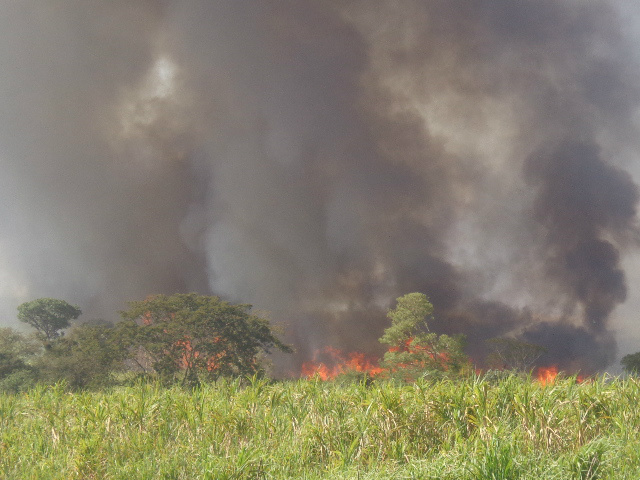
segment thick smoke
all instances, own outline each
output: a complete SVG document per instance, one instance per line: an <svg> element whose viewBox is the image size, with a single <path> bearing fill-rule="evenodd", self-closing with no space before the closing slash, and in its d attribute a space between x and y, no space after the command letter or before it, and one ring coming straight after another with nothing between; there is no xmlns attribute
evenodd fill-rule
<svg viewBox="0 0 640 480"><path fill-rule="evenodd" d="M549 347L549 360L571 369L600 370L615 360L615 335L609 318L627 294L622 257L637 244L636 207L639 193L629 170L637 151L634 116L640 103L638 60L630 34L633 16L619 12L614 1L424 1L360 0L319 2L155 1L5 2L0 25L0 139L1 185L0 227L0 294L8 321L19 302L40 296L61 297L80 304L88 315L112 319L125 302L158 292L194 291L213 293L269 311L298 350L292 364L280 361L283 373L325 345L379 352L378 339L386 325L385 312L397 296L413 291L427 292L436 307L435 331L468 334L471 355L480 362L485 338L511 334Z"/></svg>
<svg viewBox="0 0 640 480"><path fill-rule="evenodd" d="M616 239L634 232L638 191L629 174L613 167L602 159L599 150L595 145L576 142L562 143L550 153L537 154L528 159L526 166L526 174L538 188L538 193L534 206L534 218L543 226L545 261L548 275L561 285L574 304L582 306L585 327L596 332L605 330L608 317L617 304L626 299L626 288L624 274L620 267L619 252L611 238Z"/></svg>

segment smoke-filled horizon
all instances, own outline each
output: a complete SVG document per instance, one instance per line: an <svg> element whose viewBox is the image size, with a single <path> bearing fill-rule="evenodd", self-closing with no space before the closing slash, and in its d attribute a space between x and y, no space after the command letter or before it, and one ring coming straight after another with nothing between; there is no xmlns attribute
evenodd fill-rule
<svg viewBox="0 0 640 480"><path fill-rule="evenodd" d="M87 316L117 320L116 311L150 294L196 291L254 305L280 324L298 352L291 360L278 360L281 371L294 368L323 345L380 353L377 339L388 324L384 314L397 296L414 291L426 292L436 308L435 332L467 334L471 356L480 362L486 338L510 334L548 347L547 361L588 372L604 369L616 360L616 338L640 336L634 323L611 320L631 292L628 283L640 266L627 262L638 246L638 109L640 105L639 6L622 11L615 1L477 1L359 0L316 2L157 1L4 2L0 25L0 167L0 309L11 324L17 303L46 295L78 303Z"/></svg>

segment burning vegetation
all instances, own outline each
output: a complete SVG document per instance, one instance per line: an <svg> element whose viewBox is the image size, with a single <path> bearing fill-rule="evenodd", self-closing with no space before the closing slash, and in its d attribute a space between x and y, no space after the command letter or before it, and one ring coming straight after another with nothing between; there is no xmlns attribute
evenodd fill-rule
<svg viewBox="0 0 640 480"><path fill-rule="evenodd" d="M231 377L261 375L265 373L264 355L275 349L291 354L292 348L281 342L267 320L251 313L249 305L234 305L214 297L191 294L176 294L171 296L155 295L138 302L131 302L128 310L120 312L124 320L114 327L100 325L75 327L66 335L62 328L81 311L61 301L46 299L25 303L18 311L31 314L25 321L39 330L51 329L56 335L33 337L43 341L44 350L14 331L6 333L8 345L0 346L0 382L5 376L46 374L53 379L66 379L74 388L107 381L109 376L117 371L127 371L168 382L178 382L186 386L198 386L203 381ZM465 337L433 333L430 329L433 307L426 294L412 293L398 298L396 306L387 312L390 325L379 340L388 347L381 359L359 352L345 352L329 346L315 352L313 359L302 364L300 373L302 377L326 380L345 377L413 382L425 377L433 379L466 377L473 372L481 373L464 352ZM524 373L545 349L513 339L494 339L491 343L496 349L497 358L504 363L494 368ZM559 367L538 368L535 377L544 385L554 383ZM98 369L85 368L86 364L93 365L88 356L103 359ZM41 305L64 305L64 311L45 309ZM30 355L38 358L26 362Z"/></svg>
<svg viewBox="0 0 640 480"><path fill-rule="evenodd" d="M318 377L322 380L329 380L334 379L340 375L347 374L351 372L363 373L371 376L375 376L385 371L384 369L379 366L377 360L369 358L363 353L359 352L351 352L346 354L338 349L331 347L326 347L316 353L312 361L304 362L301 369L301 376L308 378Z"/></svg>
<svg viewBox="0 0 640 480"><path fill-rule="evenodd" d="M312 361L304 362L301 369L301 378L318 378L324 381L333 380L341 376L351 376L357 374L363 374L369 378L385 379L391 377L395 373L400 373L399 378L416 380L410 376L409 371L414 370L419 377L433 372L431 367L422 363L417 365L401 364L392 369L382 367L377 359L371 358L360 352L352 352L346 353L332 347L326 347L320 351L316 352ZM538 367L534 369L533 378L543 386L554 384L560 372L557 366L548 367ZM442 352L438 363L445 372L451 369L448 355ZM576 381L581 384L585 378L581 375L576 375ZM475 368L475 373L481 375L483 371ZM388 352L396 352L395 348L391 348ZM511 370L516 373L520 370Z"/></svg>
<svg viewBox="0 0 640 480"><path fill-rule="evenodd" d="M433 373L429 366L423 364L415 365L403 364L397 365L394 370L382 367L377 359L371 358L360 352L352 352L346 353L332 347L327 347L317 352L312 361L304 362L301 369L301 378L318 378L324 381L333 380L342 375L349 377L355 374L363 374L367 377L382 379L391 377L395 373L401 372L400 378L409 379L409 371L414 367L418 376ZM543 386L554 384L560 372L557 366L548 367L538 367L533 370L533 378ZM449 358L445 353L441 353L439 364L443 366L445 372L450 369ZM583 383L584 377L579 374L575 376L577 383ZM476 374L482 374L483 370L475 369ZM517 372L520 370L511 370Z"/></svg>
<svg viewBox="0 0 640 480"><path fill-rule="evenodd" d="M313 360L302 363L301 376L308 378L318 377L322 380L331 380L343 375L363 374L372 378L388 378L392 377L410 381L426 375L455 375L472 372L471 360L463 353L464 339L430 333L427 320L432 320L433 306L424 294L412 293L397 299L397 306L387 313L392 325L386 329L380 341L390 345L382 360L369 357L360 352L345 352L333 347L326 347L314 353ZM495 357L501 360L504 364L492 367L523 373L531 372L533 365L545 350L543 347L512 339L501 338L489 341L495 347ZM537 367L534 376L542 385L553 384L559 372L558 366Z"/></svg>
<svg viewBox="0 0 640 480"><path fill-rule="evenodd" d="M265 366L258 360L260 356L273 350L291 352L291 348L280 340L266 319L250 313L251 306L244 304L235 305L215 297L192 294L176 294L171 296L161 295L151 296L140 302L130 302L129 309L120 313L124 320L118 324L116 331L122 344L137 356L141 350L149 360L144 368L165 379L180 378L182 384L197 385L201 380L218 378L222 376L235 376L261 374Z"/></svg>

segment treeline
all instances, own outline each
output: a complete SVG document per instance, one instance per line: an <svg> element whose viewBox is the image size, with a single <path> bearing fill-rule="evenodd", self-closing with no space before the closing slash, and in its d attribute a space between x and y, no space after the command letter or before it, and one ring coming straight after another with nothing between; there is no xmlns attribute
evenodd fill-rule
<svg viewBox="0 0 640 480"><path fill-rule="evenodd" d="M116 324L70 324L82 314L80 308L58 299L43 298L22 304L18 309L18 319L32 327L34 331L27 335L10 328L0 328L0 390L16 392L29 388L37 383L53 383L63 381L71 388L96 388L108 386L136 376L154 377L167 384L174 383L191 386L224 376L261 375L265 370L263 356L274 350L290 352L291 348L280 340L268 320L251 313L251 305L230 303L213 296L192 294L154 295L142 301L130 302L128 310L120 312L122 320Z"/></svg>
<svg viewBox="0 0 640 480"><path fill-rule="evenodd" d="M0 329L0 390L15 392L26 389L37 383L53 383L63 381L71 388L100 388L137 377L153 377L167 384L177 383L191 387L223 377L265 375L265 356L274 350L291 353L292 347L283 343L268 320L252 313L250 305L229 303L214 296L192 294L154 295L142 301L130 302L127 310L119 312L122 320L116 324L85 324L75 322L82 313L79 307L58 299L42 298L18 306L18 319L34 328L32 334L24 334L9 328ZM378 378L396 377L405 381L412 381L426 374L444 376L459 375L471 371L471 364L464 352L464 338L430 333L428 324L432 316L433 307L424 294L412 293L399 298L396 307L387 313L391 324L379 340L389 347L376 372ZM370 372L352 371L345 373L371 377Z"/></svg>
<svg viewBox="0 0 640 480"><path fill-rule="evenodd" d="M168 385L176 383L190 387L222 377L261 376L266 374L265 357L272 351L292 352L292 347L282 342L269 320L251 312L251 305L229 303L217 297L192 294L153 295L142 301L130 302L127 310L119 312L122 320L116 324L92 324L75 322L82 313L79 307L58 299L42 298L18 306L18 319L32 327L33 333L22 333L10 328L0 328L0 391L18 392L38 383L54 383L63 381L71 388L99 388L128 381L137 377L152 377ZM411 382L424 377L436 378L464 376L476 371L464 349L466 340L464 336L439 335L429 330L434 308L425 294L412 292L397 299L396 304L387 314L390 324L379 341L389 347L374 371L348 366L340 371L341 376L371 379L394 379ZM545 350L542 346L526 343L513 338L495 338L486 342L491 352L484 363L496 371L529 373ZM623 358L623 364L629 373L638 373L640 369L640 354Z"/></svg>

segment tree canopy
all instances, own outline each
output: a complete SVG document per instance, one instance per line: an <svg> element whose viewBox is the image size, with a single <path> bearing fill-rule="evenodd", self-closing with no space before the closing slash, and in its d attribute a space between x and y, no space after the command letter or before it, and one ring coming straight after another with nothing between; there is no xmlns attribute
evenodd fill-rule
<svg viewBox="0 0 640 480"><path fill-rule="evenodd" d="M404 378L411 379L429 372L458 372L468 364L468 359L463 351L465 342L464 336L439 335L429 331L428 320L432 319L433 307L427 296L421 293L410 293L398 298L395 308L389 310L387 316L391 321L391 326L387 328L379 341L390 346L389 350L385 354L381 365L392 373L397 372Z"/></svg>
<svg viewBox="0 0 640 480"><path fill-rule="evenodd" d="M115 334L115 330L112 326L105 324L94 325L85 324L76 326L66 335L53 342L36 363L41 379L51 383L64 379L71 388L97 387L107 385L112 379L113 373L123 370L123 361L127 355L126 347Z"/></svg>
<svg viewBox="0 0 640 480"><path fill-rule="evenodd" d="M77 319L82 313L79 307L70 304L63 300L48 298L40 298L35 300L23 303L18 308L18 319L21 321L30 325L40 333L46 341L54 340L62 335L61 330L68 328L71 320Z"/></svg>
<svg viewBox="0 0 640 480"><path fill-rule="evenodd" d="M213 296L191 294L153 295L142 301L129 302L129 310L119 312L124 320L117 325L121 337L128 345L133 359L146 371L149 367L160 375L169 377L182 374L182 383L197 384L203 377L214 378L220 376L252 374L262 372L263 367L258 356L275 349L290 353L292 349L279 340L268 320L251 313L251 305L230 303Z"/></svg>
<svg viewBox="0 0 640 480"><path fill-rule="evenodd" d="M0 330L0 380L18 370L24 369L28 368L28 359L38 351L38 344L23 335L19 332L8 327L2 327Z"/></svg>
<svg viewBox="0 0 640 480"><path fill-rule="evenodd" d="M640 375L640 352L635 353L626 355L621 359L621 363L624 369L628 374L635 375Z"/></svg>

